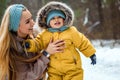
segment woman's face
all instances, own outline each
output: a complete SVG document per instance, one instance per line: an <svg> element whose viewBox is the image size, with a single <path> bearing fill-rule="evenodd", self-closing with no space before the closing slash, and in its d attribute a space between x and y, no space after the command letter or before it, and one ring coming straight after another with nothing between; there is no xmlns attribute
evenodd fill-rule
<svg viewBox="0 0 120 80"><path fill-rule="evenodd" d="M33 30L34 22L32 18L32 14L27 10L23 11L22 14L20 24L17 32L18 36L24 38L28 35L33 33Z"/></svg>
<svg viewBox="0 0 120 80"><path fill-rule="evenodd" d="M64 23L64 19L58 16L56 16L50 20L50 26L53 28L58 28L62 27Z"/></svg>

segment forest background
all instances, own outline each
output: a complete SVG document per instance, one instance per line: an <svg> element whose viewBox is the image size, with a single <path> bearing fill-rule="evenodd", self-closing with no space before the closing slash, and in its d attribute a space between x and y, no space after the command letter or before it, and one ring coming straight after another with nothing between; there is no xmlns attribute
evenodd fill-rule
<svg viewBox="0 0 120 80"><path fill-rule="evenodd" d="M30 10L33 15L34 20L35 20L38 10L48 2L51 1L59 1L65 3L70 6L73 10L75 14L74 26L76 26L78 30L84 34L90 39L103 39L107 40L112 39L116 41L120 39L120 0L0 0L0 23L3 16L5 9L10 5L14 3L19 3L23 4Z"/></svg>

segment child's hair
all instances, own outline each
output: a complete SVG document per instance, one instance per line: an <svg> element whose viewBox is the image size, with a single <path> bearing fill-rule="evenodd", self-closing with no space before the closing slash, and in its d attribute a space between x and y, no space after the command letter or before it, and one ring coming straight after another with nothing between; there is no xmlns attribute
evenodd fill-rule
<svg viewBox="0 0 120 80"><path fill-rule="evenodd" d="M65 19L64 24L67 26L71 26L73 24L74 18L74 13L72 9L67 5L66 4L61 2L52 1L48 3L44 6L38 11L36 21L39 26L40 27L45 28L49 28L49 26L47 24L47 19L46 21L48 13L53 10L58 10L62 11L65 15Z"/></svg>

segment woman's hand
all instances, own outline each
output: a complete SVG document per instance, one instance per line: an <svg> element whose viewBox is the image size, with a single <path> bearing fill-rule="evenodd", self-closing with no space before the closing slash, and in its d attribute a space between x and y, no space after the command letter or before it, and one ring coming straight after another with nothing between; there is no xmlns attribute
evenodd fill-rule
<svg viewBox="0 0 120 80"><path fill-rule="evenodd" d="M59 52L63 52L64 47L65 49L65 44L63 40L58 40L53 42L53 39L51 39L48 45L48 46L45 51L49 53L49 54L53 54Z"/></svg>

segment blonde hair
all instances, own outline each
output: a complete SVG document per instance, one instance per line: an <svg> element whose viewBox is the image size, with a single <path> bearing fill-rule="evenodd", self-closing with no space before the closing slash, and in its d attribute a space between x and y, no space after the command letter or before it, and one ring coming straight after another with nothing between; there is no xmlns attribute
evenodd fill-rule
<svg viewBox="0 0 120 80"><path fill-rule="evenodd" d="M13 78L17 75L15 74L16 72L16 68L15 59L17 59L24 62L32 62L38 59L41 55L42 54L38 54L34 57L29 59L23 58L25 57L17 56L16 54L17 48L16 41L15 41L13 33L9 31L9 23L10 25L9 18L10 18L9 11L11 7L10 5L6 10L1 23L0 28L0 80L6 80L4 79L12 80L10 79L15 80L15 78ZM26 10L25 8L23 11Z"/></svg>
<svg viewBox="0 0 120 80"><path fill-rule="evenodd" d="M6 76L10 77L9 76L9 60L10 56L9 58L10 44L10 37L8 28L9 26L9 11L10 7L9 6L6 10L1 23L0 28L0 80L5 80Z"/></svg>

